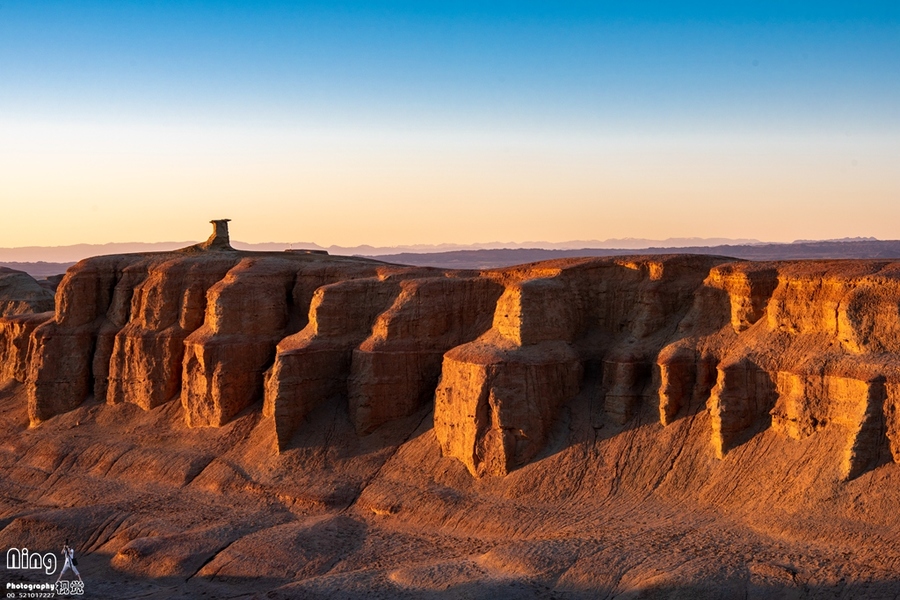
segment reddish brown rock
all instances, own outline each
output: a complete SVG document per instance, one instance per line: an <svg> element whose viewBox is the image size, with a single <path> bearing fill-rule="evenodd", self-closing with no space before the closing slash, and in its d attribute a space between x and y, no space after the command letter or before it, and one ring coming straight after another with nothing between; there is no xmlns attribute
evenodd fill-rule
<svg viewBox="0 0 900 600"><path fill-rule="evenodd" d="M765 315L768 302L778 283L778 272L776 268L764 264L744 263L732 263L714 268L710 273L708 285L724 290L729 294L732 326L737 334L747 329Z"/></svg>
<svg viewBox="0 0 900 600"><path fill-rule="evenodd" d="M371 431L383 423L410 415L432 399L440 374L443 355L447 350L477 337L490 327L496 303L503 287L490 279L442 277L410 280L401 282L401 290L393 305L379 316L372 329L372 335L353 351L349 389L350 414L358 432L363 434Z"/></svg>
<svg viewBox="0 0 900 600"><path fill-rule="evenodd" d="M633 417L641 402L644 388L650 381L651 372L649 363L640 355L626 355L620 356L611 356L603 361L603 386L607 390L604 402L605 411L616 424L624 424Z"/></svg>
<svg viewBox="0 0 900 600"><path fill-rule="evenodd" d="M53 316L53 312L36 313L0 318L0 382L15 380L24 384L27 371L29 351L31 344L33 331L40 325L51 320Z"/></svg>
<svg viewBox="0 0 900 600"><path fill-rule="evenodd" d="M894 383L885 385L886 398L884 406L884 413L886 432L889 442L889 446L894 462L900 464L900 384Z"/></svg>
<svg viewBox="0 0 900 600"><path fill-rule="evenodd" d="M284 447L309 413L330 398L343 405L360 436L411 414L435 398L435 431L446 454L460 458L475 474L506 474L538 455L560 410L579 392L586 364L590 390L604 410L590 422L626 425L649 404L665 426L708 405L713 446L720 457L768 426L798 442L832 429L847 445L835 454L847 478L877 467L885 448L898 455L895 385L900 385L900 368L894 358L900 347L900 266L886 261L782 263L727 262L719 257L664 256L554 261L480 273L446 272L389 265L360 259L303 253L245 253L230 248L226 220L219 220L209 241L176 252L93 258L74 266L59 285L54 315L0 320L0 376L25 382L33 425L77 406L92 394L113 404L128 402L149 410L179 396L190 426L222 426L252 403L264 398L263 413L273 419L279 447ZM867 391L832 381L860 381Z"/></svg>
<svg viewBox="0 0 900 600"><path fill-rule="evenodd" d="M514 282L508 285L498 301L494 314L493 328L499 336L518 346L527 346L546 341L567 341L573 339L581 328L582 316L577 296L559 270L553 270L546 276Z"/></svg>
<svg viewBox="0 0 900 600"><path fill-rule="evenodd" d="M273 358L276 344L283 336L292 312L291 294L298 266L294 260L280 257L245 258L220 281L211 287L207 294L206 318L202 326L185 339L181 397L189 426L221 426L244 408L261 397L263 374Z"/></svg>
<svg viewBox="0 0 900 600"><path fill-rule="evenodd" d="M542 449L560 406L579 391L583 367L578 356L567 340L575 336L581 325L571 293L557 271L548 277L511 283L497 302L492 329L478 340L455 348L445 355L440 383L435 394L435 431L444 454L461 460L474 476L503 475L527 462Z"/></svg>
<svg viewBox="0 0 900 600"><path fill-rule="evenodd" d="M154 261L150 260L138 260L123 269L116 285L109 308L97 334L92 365L92 370L94 382L93 389L95 398L106 399L107 395L112 356L117 333L128 323L131 317L131 303L136 288L140 286L146 277Z"/></svg>
<svg viewBox="0 0 900 600"><path fill-rule="evenodd" d="M579 392L583 367L575 351L565 342L546 341L522 347L488 337L453 349L445 355L441 380L435 395L435 431L444 456L452 456L463 462L474 476L502 476L527 463L542 449L561 405Z"/></svg>
<svg viewBox="0 0 900 600"><path fill-rule="evenodd" d="M56 290L64 277L64 274L55 274L47 277L43 279L37 279L37 283L43 288L48 291L49 291L55 295Z"/></svg>
<svg viewBox="0 0 900 600"><path fill-rule="evenodd" d="M29 415L33 425L80 405L92 391L93 362L96 338L112 301L117 279L125 267L138 260L137 256L87 258L70 268L57 291L55 317L38 326L31 335L30 348L30 359L26 374Z"/></svg>
<svg viewBox="0 0 900 600"><path fill-rule="evenodd" d="M867 261L828 262L789 263L782 265L779 271L780 284L773 293L767 313L768 326L769 330L797 334L809 334L824 333L838 338L846 350L859 353L858 344L876 342L877 336L867 342L859 338L860 328L865 326L865 320L854 316L858 312L849 307L859 305L853 303L853 299L868 296L870 305L874 307L874 299L889 301L900 298L896 267L885 262ZM889 326L884 342L879 342L871 349L878 351L886 342L888 347L895 347L889 323L884 323ZM870 322L874 322L874 313L870 313Z"/></svg>
<svg viewBox="0 0 900 600"><path fill-rule="evenodd" d="M141 282L133 284L133 295L125 313L110 320L113 346L107 360L109 384L105 396L109 403L132 402L148 410L180 395L184 342L188 335L202 325L205 311L207 290L222 278L240 259L229 254L180 256L155 265L140 276ZM101 392L95 385L95 393Z"/></svg>
<svg viewBox="0 0 900 600"><path fill-rule="evenodd" d="M659 397L659 405L660 423L665 426L671 424L685 408L699 401L704 404L717 380L716 357L709 355L702 355L695 349L686 345L674 344L663 349L657 359L660 381L658 393Z"/></svg>
<svg viewBox="0 0 900 600"><path fill-rule="evenodd" d="M828 399L824 386L824 377L820 374L804 375L783 371L779 371L776 376L777 401L771 412L773 429L796 440L800 440L808 437L828 423Z"/></svg>
<svg viewBox="0 0 900 600"><path fill-rule="evenodd" d="M54 295L52 291L46 289L27 273L4 267L0 267L0 317L46 312L54 309Z"/></svg>
<svg viewBox="0 0 900 600"><path fill-rule="evenodd" d="M777 379L778 401L772 411L772 425L774 429L794 439L802 440L826 428L841 430L844 443L840 458L840 472L845 479L852 479L890 459L895 426L895 418L892 400L888 399L885 376L877 374L879 368L875 365L852 365L849 374L840 370L848 368L846 363L827 367L828 374L821 373L801 374L780 372Z"/></svg>
<svg viewBox="0 0 900 600"><path fill-rule="evenodd" d="M712 446L717 457L722 458L725 454L742 440L742 435L757 426L761 426L775 403L776 395L774 383L767 372L749 359L742 359L734 363L719 365L717 382L713 389L708 403L712 426Z"/></svg>
<svg viewBox="0 0 900 600"><path fill-rule="evenodd" d="M848 479L852 479L877 466L888 457L890 451L885 429L884 409L885 401L885 378L880 376L867 380L846 377L830 376L825 378L825 385L830 401L830 422L845 428L847 432L847 439L841 464L841 474Z"/></svg>
<svg viewBox="0 0 900 600"><path fill-rule="evenodd" d="M371 278L351 280L327 285L316 290L310 306L308 323L302 331L281 341L278 345L274 363L266 376L264 415L273 417L279 446L284 447L289 441L294 431L310 411L332 396L345 394L353 350L367 337L378 314L387 309L400 292L399 281L390 279Z"/></svg>
<svg viewBox="0 0 900 600"><path fill-rule="evenodd" d="M94 596L137 597L269 596L274 597L465 596L474 590L505 597L686 596L798 596L894 597L899 589L893 567L900 559L900 360L900 265L883 261L747 263L712 257L640 257L564 260L475 273L414 269L358 259L299 253L245 253L226 248L218 232L211 242L178 252L89 259L72 269L60 287L57 312L0 318L0 499L0 544L50 552L66 537L76 541ZM434 427L426 416L434 393ZM93 391L99 401L80 406ZM165 402L180 394L186 404Z"/></svg>

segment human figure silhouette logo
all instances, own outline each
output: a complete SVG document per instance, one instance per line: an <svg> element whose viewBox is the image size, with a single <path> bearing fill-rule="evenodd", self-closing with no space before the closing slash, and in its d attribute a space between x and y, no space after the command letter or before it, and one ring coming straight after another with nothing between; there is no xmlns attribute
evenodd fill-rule
<svg viewBox="0 0 900 600"><path fill-rule="evenodd" d="M77 568L77 561L74 555L74 549L69 544L67 539L64 544L62 551L64 564L62 569L56 582L56 592L59 594L67 594L82 595L84 592L84 584L80 574ZM77 578L77 580L63 580L63 575L70 569Z"/></svg>

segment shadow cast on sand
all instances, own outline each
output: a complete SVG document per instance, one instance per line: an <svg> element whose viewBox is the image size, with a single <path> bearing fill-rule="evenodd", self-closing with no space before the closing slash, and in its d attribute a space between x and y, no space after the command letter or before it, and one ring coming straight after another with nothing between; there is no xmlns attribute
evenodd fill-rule
<svg viewBox="0 0 900 600"><path fill-rule="evenodd" d="M356 575L352 573L340 578L324 577L290 583L271 578L255 577L182 581L172 578L137 579L128 577L101 579L86 579L86 598L140 598L148 600L186 600L190 598L202 598L210 600L242 599L247 600L737 600L896 600L900 595L900 581L877 581L857 583L837 582L832 585L807 585L799 581L773 582L760 580L752 576L745 578L731 578L695 584L672 584L624 586L620 588L596 587L583 587L524 579L488 580L466 582L437 589L394 584L389 578L368 573Z"/></svg>

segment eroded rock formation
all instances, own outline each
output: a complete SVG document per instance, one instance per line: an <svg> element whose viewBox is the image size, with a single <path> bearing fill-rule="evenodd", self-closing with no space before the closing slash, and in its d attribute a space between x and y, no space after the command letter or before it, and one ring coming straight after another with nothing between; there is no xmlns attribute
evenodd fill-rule
<svg viewBox="0 0 900 600"><path fill-rule="evenodd" d="M372 598L475 597L556 598L895 597L898 591L900 472L900 265L884 261L753 263L713 257L669 256L566 260L484 271L446 271L301 252L251 253L232 250L222 221L210 241L176 252L91 258L72 267L59 286L54 310L0 317L0 545L52 553L64 539L75 540L91 595L99 597L219 598L240 596Z"/></svg>
<svg viewBox="0 0 900 600"><path fill-rule="evenodd" d="M0 317L43 312L52 310L54 305L54 295L53 291L43 286L28 274L24 272L0 266Z"/></svg>
<svg viewBox="0 0 900 600"><path fill-rule="evenodd" d="M365 259L296 252L256 253L235 251L228 241L227 220L217 220L210 240L176 252L95 257L74 265L59 284L54 313L45 298L0 320L0 377L20 381L27 390L28 417L33 426L78 406L90 396L111 404L132 403L146 410L177 400L190 427L221 427L257 401L274 431L278 449L286 449L311 412L329 402L346 402L348 414L359 437L433 405L434 431L443 454L458 459L477 477L506 475L540 455L561 412L579 394L590 394L594 427L625 428L649 405L664 427L691 413L708 411L710 451L720 459L767 428L799 441L828 428L845 441L836 458L843 477L851 479L887 461L900 461L900 264L881 261L753 263L708 256L674 256L574 259L477 272L405 267Z"/></svg>

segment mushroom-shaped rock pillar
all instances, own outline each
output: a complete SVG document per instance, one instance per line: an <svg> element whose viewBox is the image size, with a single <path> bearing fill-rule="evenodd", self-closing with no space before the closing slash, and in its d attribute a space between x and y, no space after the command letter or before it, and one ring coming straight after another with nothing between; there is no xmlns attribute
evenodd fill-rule
<svg viewBox="0 0 900 600"><path fill-rule="evenodd" d="M228 223L231 219L220 219L209 221L213 226L213 231L207 241L200 245L202 249L213 250L233 250L230 242L228 228Z"/></svg>

